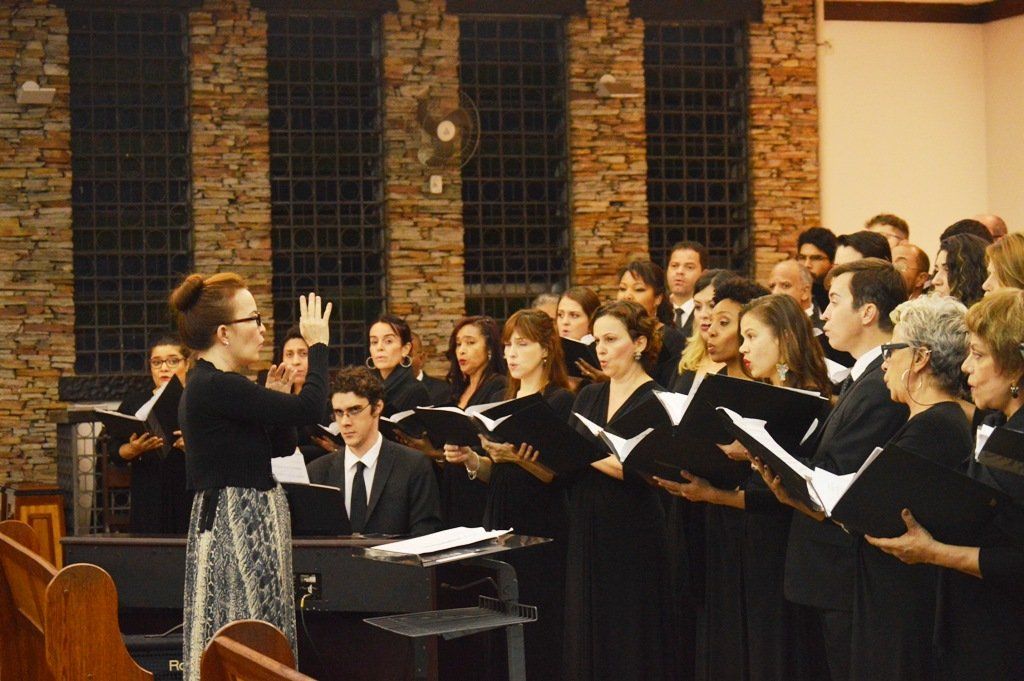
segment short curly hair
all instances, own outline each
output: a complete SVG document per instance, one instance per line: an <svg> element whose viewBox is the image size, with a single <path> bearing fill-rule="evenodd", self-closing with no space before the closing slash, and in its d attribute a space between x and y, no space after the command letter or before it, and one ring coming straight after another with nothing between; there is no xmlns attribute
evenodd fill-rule
<svg viewBox="0 0 1024 681"><path fill-rule="evenodd" d="M933 296L922 296L899 304L889 315L894 324L899 326L901 335L910 345L926 347L930 352L929 363L931 372L941 388L953 395L959 395L963 384L961 366L967 354L967 327L966 322L967 308L956 298Z"/></svg>
<svg viewBox="0 0 1024 681"><path fill-rule="evenodd" d="M384 398L384 386L379 377L366 367L362 366L347 366L338 371L332 383L331 395L342 393L353 393L368 400L371 405L379 404Z"/></svg>
<svg viewBox="0 0 1024 681"><path fill-rule="evenodd" d="M1024 291L1017 289L1003 289L991 293L969 309L966 320L967 329L981 339L990 349L996 365L1000 372L1012 376L1021 376L1024 372L1024 359L1020 345L1024 340Z"/></svg>

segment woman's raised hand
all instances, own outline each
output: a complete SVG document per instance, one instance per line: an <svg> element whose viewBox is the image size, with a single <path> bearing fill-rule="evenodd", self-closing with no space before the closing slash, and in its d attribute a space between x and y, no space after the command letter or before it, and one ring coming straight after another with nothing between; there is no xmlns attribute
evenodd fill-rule
<svg viewBox="0 0 1024 681"><path fill-rule="evenodd" d="M324 307L321 297L312 292L307 296L300 296L300 311L299 326L303 338L310 347L317 343L329 344L329 326L328 322L332 308L332 303L328 301Z"/></svg>

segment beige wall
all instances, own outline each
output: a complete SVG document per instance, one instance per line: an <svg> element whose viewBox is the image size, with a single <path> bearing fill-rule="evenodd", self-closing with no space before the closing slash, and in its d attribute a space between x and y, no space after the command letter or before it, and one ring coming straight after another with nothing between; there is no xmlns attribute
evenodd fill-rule
<svg viewBox="0 0 1024 681"><path fill-rule="evenodd" d="M989 176L993 174L987 161L991 124L986 115L986 27L980 25L822 21L819 32L819 85L821 96L821 183L823 224L840 233L856 232L873 213L893 212L909 220L912 240L934 255L942 229L957 219L985 211L989 205ZM1024 65L1019 57L1014 63L1015 81ZM1012 156L1018 162L1024 158L1024 144Z"/></svg>
<svg viewBox="0 0 1024 681"><path fill-rule="evenodd" d="M1024 231L1024 86L1024 15L988 24L984 30L986 101L988 206L990 211L1000 215L1006 220L1011 231Z"/></svg>

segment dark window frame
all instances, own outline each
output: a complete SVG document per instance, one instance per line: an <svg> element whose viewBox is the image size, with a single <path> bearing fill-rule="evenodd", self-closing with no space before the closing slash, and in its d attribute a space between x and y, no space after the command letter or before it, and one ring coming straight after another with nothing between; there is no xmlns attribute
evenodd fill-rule
<svg viewBox="0 0 1024 681"><path fill-rule="evenodd" d="M529 303L539 294L567 287L572 271L572 230L569 201L571 183L569 139L567 41L564 17L487 16L473 15L460 19L460 88L476 103L481 119L480 144L476 156L462 168L463 222L466 248L465 259L466 314L485 314L501 319ZM529 50L556 51L558 72L553 72L548 54L538 59L525 58ZM540 31L540 39L523 38L524 27ZM513 75L520 80L518 89L503 86ZM517 31L520 38L503 39L502 32ZM517 61L509 63L507 53L517 52ZM484 58L494 50L494 59ZM515 106L504 106L513 99Z"/></svg>
<svg viewBox="0 0 1024 681"><path fill-rule="evenodd" d="M58 386L62 401L118 400L131 390L152 388L146 352L153 337L169 332L172 322L167 303L169 293L193 267L189 93L188 3L125 4L68 2L72 168L72 218L76 352L75 375L62 377Z"/></svg>
<svg viewBox="0 0 1024 681"><path fill-rule="evenodd" d="M371 13L275 10L268 14L268 91L272 228L272 286L276 348L297 318L297 297L314 289L333 303L330 366L362 363L366 356L366 334L369 323L387 307L387 242L384 187L382 30L379 18ZM362 39L371 41L369 59L343 51L347 48L356 49ZM352 44L342 44L338 31L347 27L354 31ZM357 92L354 107L344 107L349 92ZM368 121L372 131L350 135L350 126L361 132ZM289 39L308 39L308 45L288 44ZM354 77L354 81L340 80L342 73ZM317 51L330 49L330 58Z"/></svg>
<svg viewBox="0 0 1024 681"><path fill-rule="evenodd" d="M670 22L646 21L644 51L648 173L649 246L652 259L666 266L672 244L686 239L703 243L709 251L709 265L745 273L753 268L753 238L749 127L749 31L743 22ZM652 63L654 54L659 58L658 64Z"/></svg>

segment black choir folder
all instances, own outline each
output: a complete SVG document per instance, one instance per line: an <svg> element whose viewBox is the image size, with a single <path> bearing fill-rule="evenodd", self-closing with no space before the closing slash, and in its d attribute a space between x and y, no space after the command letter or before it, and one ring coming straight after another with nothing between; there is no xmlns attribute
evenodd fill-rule
<svg viewBox="0 0 1024 681"><path fill-rule="evenodd" d="M389 417L382 416L379 421L379 428L382 435L390 440L401 443L401 435L419 439L427 429L413 409L393 414ZM443 442L432 442L436 448L442 446Z"/></svg>
<svg viewBox="0 0 1024 681"><path fill-rule="evenodd" d="M281 486L287 497L290 509L292 533L296 537L352 535L351 525L346 512L344 494L340 488L326 485L293 483L282 483Z"/></svg>
<svg viewBox="0 0 1024 681"><path fill-rule="evenodd" d="M165 442L165 454L175 439L174 432L179 430L178 417L178 405L183 392L183 386L175 374L161 389L154 399L147 403L134 415L125 414L112 410L95 408L94 413L112 437L126 441L130 440L132 435L140 435L147 432L163 438Z"/></svg>
<svg viewBox="0 0 1024 681"><path fill-rule="evenodd" d="M716 407L725 407L769 422L768 431L787 447L795 449L816 430L829 408L828 400L815 393L708 373L696 379L689 395L654 390L632 410L615 418L608 426L615 433L630 439L649 427L658 430L658 446L650 450L651 457L641 452L633 465L640 472L673 480L679 480L679 470L684 469L720 488L731 489L741 484L750 474L749 462L730 460L717 445L732 443L736 438L724 426L715 411ZM666 470L670 464L675 470Z"/></svg>
<svg viewBox="0 0 1024 681"><path fill-rule="evenodd" d="M554 412L541 394L501 402L470 407L464 411L454 407L416 407L416 412L432 441L463 446L479 446L479 434L492 441L508 443L517 447L525 442L538 452L537 462L556 475L565 475L585 467L604 456L602 449L573 429Z"/></svg>
<svg viewBox="0 0 1024 681"><path fill-rule="evenodd" d="M957 471L894 446L876 448L856 473L840 475L818 468L810 468L787 453L766 433L763 422L722 410L727 426L736 437L775 472L788 493L812 509L820 510L851 532L879 537L894 537L906 533L906 526L901 515L902 508L909 509L918 522L942 542L969 545L979 532L1010 499L1003 493Z"/></svg>
<svg viewBox="0 0 1024 681"><path fill-rule="evenodd" d="M563 351L565 364L568 374L573 377L580 378L584 377L576 362L581 359L594 367L599 369L599 360L596 353L596 342L592 341L588 343L567 338L561 336L560 341Z"/></svg>
<svg viewBox="0 0 1024 681"><path fill-rule="evenodd" d="M979 463L1013 473L1017 475L1024 475L1024 432L1009 429L1004 426L993 430L988 436L977 455L977 459Z"/></svg>
<svg viewBox="0 0 1024 681"><path fill-rule="evenodd" d="M521 398L493 403L469 406L465 410L455 406L440 407L416 407L414 411L432 441L459 446L480 446L479 435L488 436L517 412L530 405L545 400L540 393Z"/></svg>
<svg viewBox="0 0 1024 681"><path fill-rule="evenodd" d="M619 461L625 470L636 474L648 480L653 476L674 480L678 478L680 468L679 457L672 447L665 446L671 439L671 429L665 426L648 427L631 437L624 437L616 432L614 420L606 427L601 427L577 413L573 414Z"/></svg>

